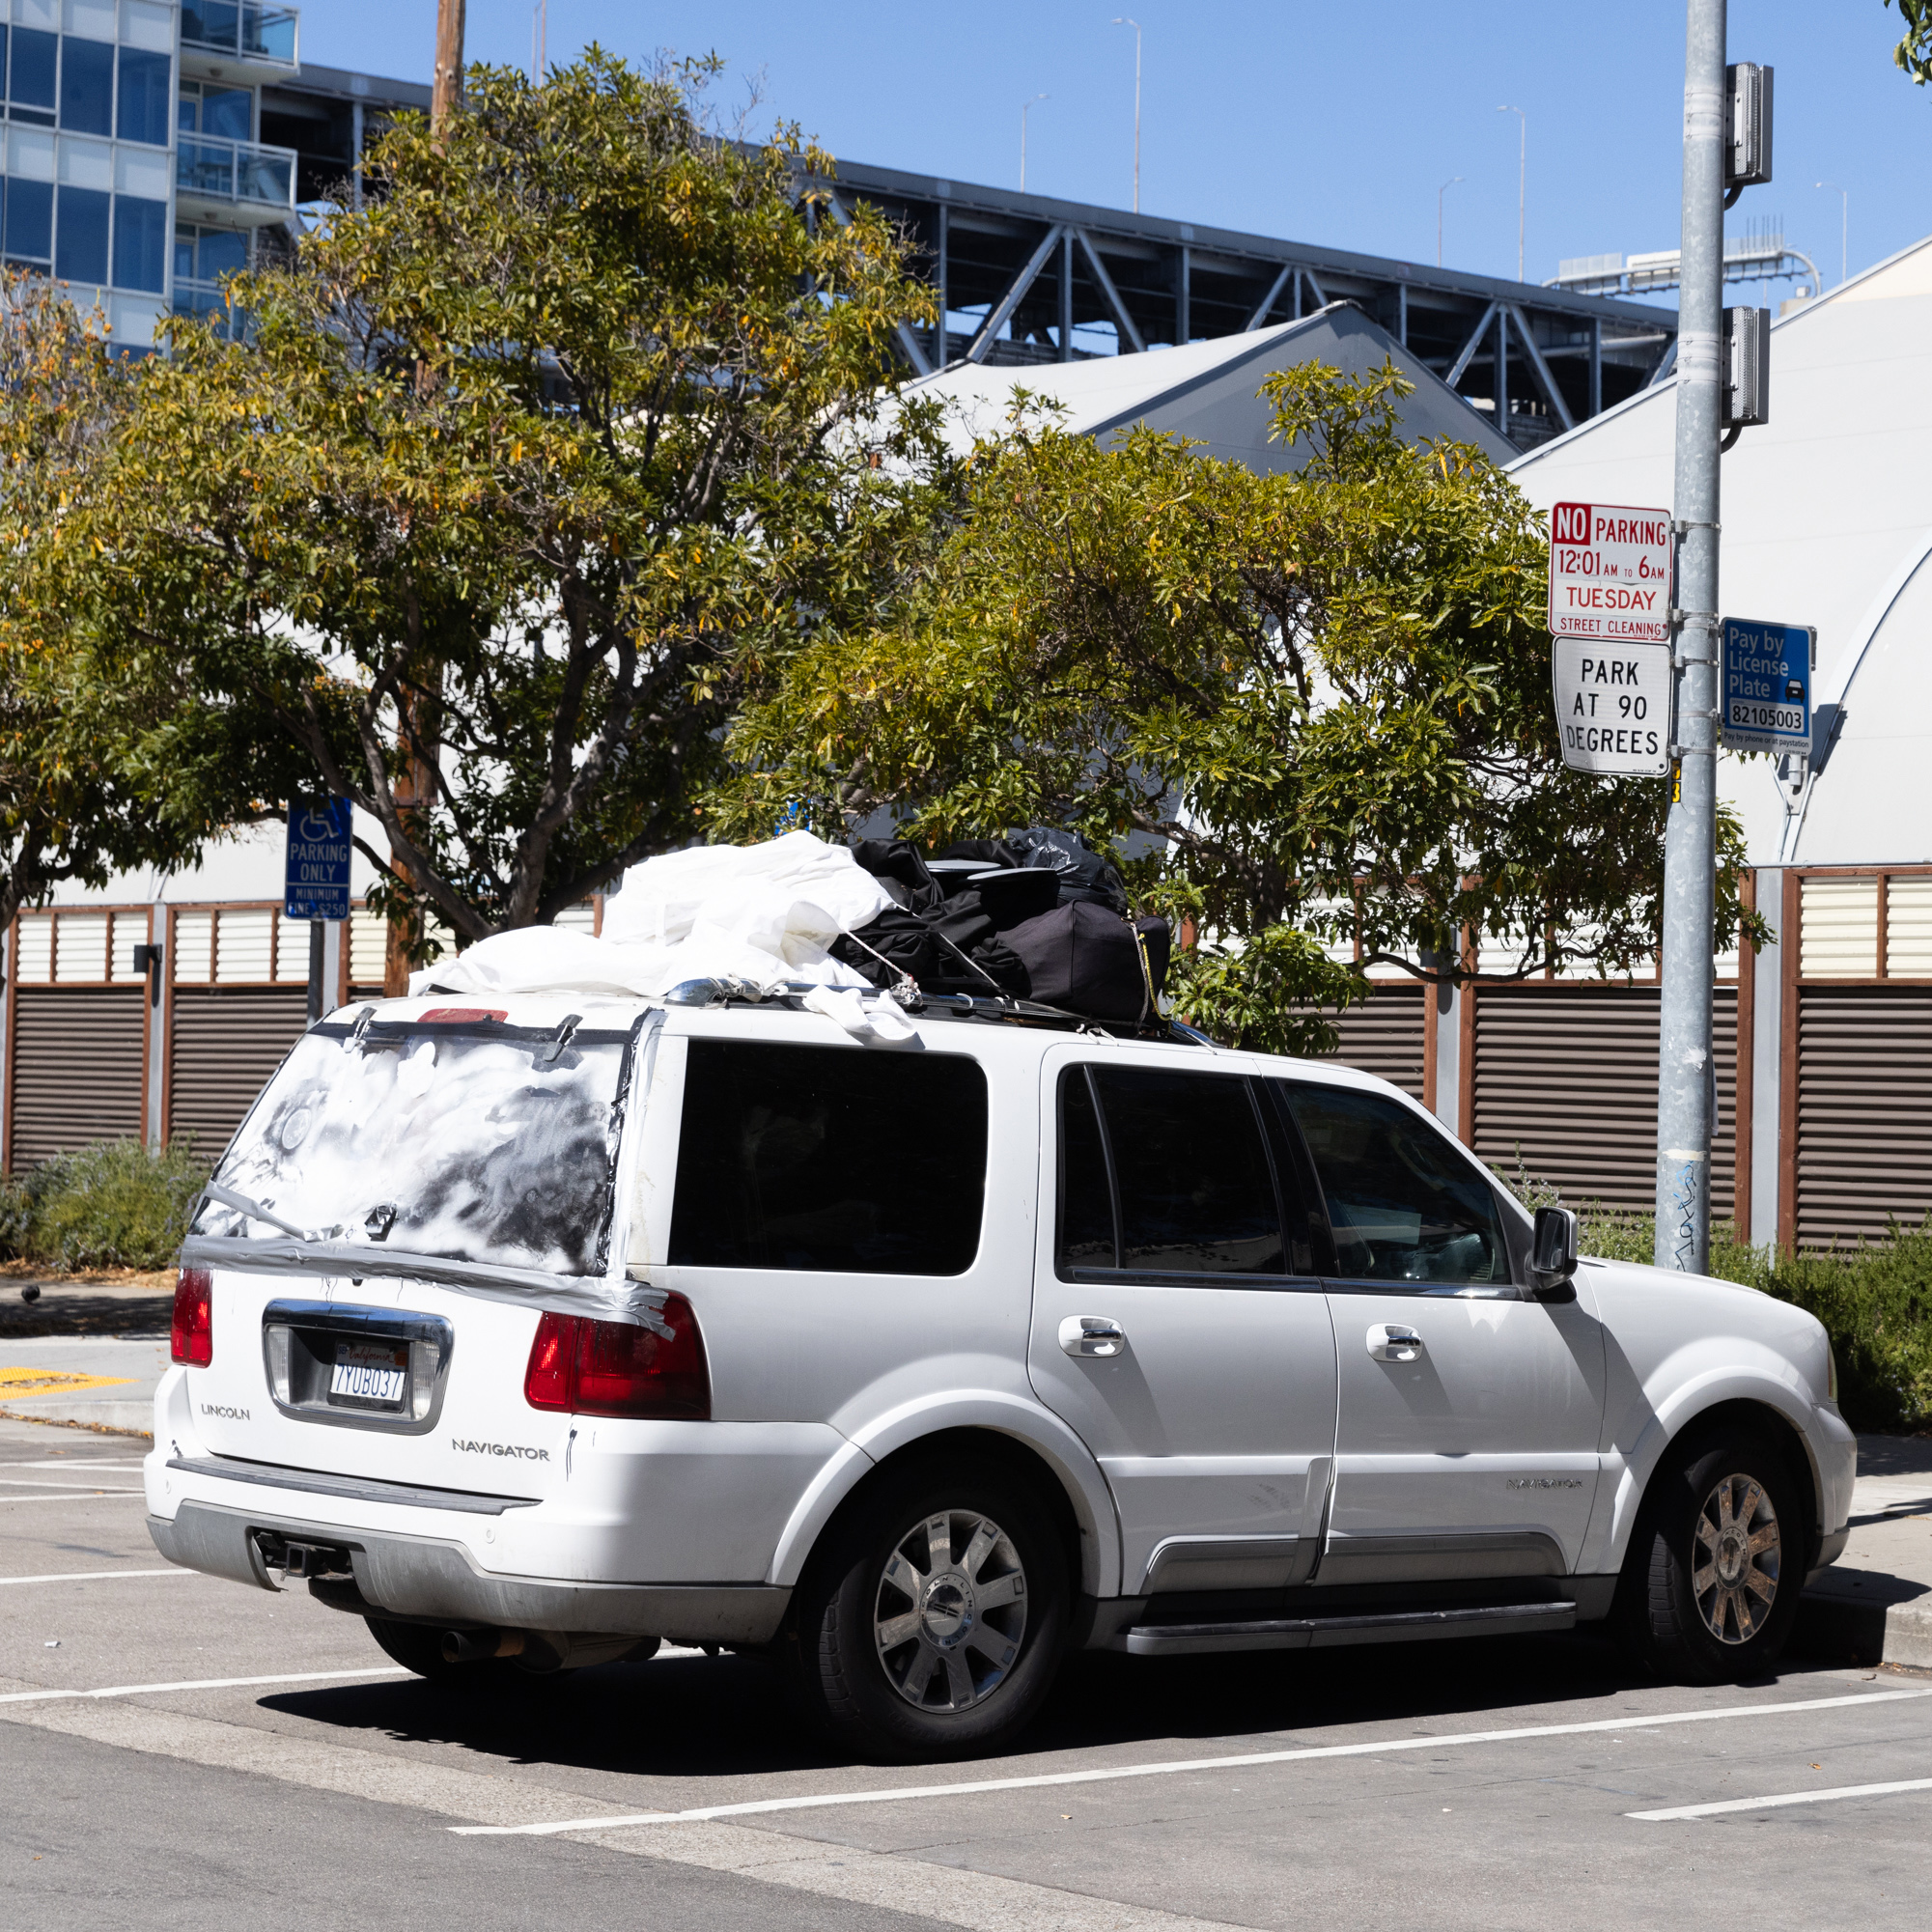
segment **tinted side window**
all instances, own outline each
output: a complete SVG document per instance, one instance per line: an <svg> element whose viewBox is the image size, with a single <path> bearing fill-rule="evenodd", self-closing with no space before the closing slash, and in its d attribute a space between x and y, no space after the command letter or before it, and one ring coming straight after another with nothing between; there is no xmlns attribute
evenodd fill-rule
<svg viewBox="0 0 1932 1932"><path fill-rule="evenodd" d="M1116 1233L1106 1155L1085 1066L1066 1069L1060 1077L1060 1183L1056 1260L1061 1272L1074 1268L1111 1268L1117 1265Z"/></svg>
<svg viewBox="0 0 1932 1932"><path fill-rule="evenodd" d="M978 1063L963 1055L694 1040L689 1046L669 1249L673 1265L942 1275L964 1273L977 1252L984 1198L988 1130L987 1086Z"/></svg>
<svg viewBox="0 0 1932 1932"><path fill-rule="evenodd" d="M1503 1283L1512 1275L1495 1195L1467 1161L1440 1135L1393 1100L1347 1088L1282 1082L1277 1085L1308 1146L1322 1187L1336 1246L1339 1275L1352 1278L1451 1283Z"/></svg>
<svg viewBox="0 0 1932 1932"><path fill-rule="evenodd" d="M1117 1252L1122 1270L1205 1274L1283 1274L1279 1209L1273 1170L1246 1080L1239 1077L1098 1067L1088 1069L1100 1104L1118 1213ZM1070 1216L1061 1228L1061 1254L1074 1267L1083 1263L1069 1250L1078 1235L1096 1259L1083 1265L1106 1265L1104 1241L1097 1240L1090 1209L1083 1224ZM1074 1098L1064 1134L1069 1157L1077 1162L1083 1134L1082 1104ZM1081 1197L1070 1188L1064 1201L1070 1211ZM1079 1088L1070 1079L1062 1095L1077 1096ZM1084 1198L1096 1198L1089 1181Z"/></svg>

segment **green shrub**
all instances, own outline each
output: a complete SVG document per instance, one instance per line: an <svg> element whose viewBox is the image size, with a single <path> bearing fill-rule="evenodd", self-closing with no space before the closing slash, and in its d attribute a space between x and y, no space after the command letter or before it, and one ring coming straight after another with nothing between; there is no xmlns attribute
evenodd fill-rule
<svg viewBox="0 0 1932 1932"><path fill-rule="evenodd" d="M8 1255L72 1272L115 1266L156 1270L171 1265L184 1236L189 1212L209 1176L210 1166L199 1159L190 1140L152 1153L133 1141L104 1142L60 1156L28 1173L0 1180L0 1249Z"/></svg>

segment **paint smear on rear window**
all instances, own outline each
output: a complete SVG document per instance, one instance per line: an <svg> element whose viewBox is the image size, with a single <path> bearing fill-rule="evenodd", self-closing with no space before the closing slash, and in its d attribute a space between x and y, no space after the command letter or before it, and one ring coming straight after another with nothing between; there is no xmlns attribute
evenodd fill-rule
<svg viewBox="0 0 1932 1932"><path fill-rule="evenodd" d="M489 1037L488 1029L460 1032L442 1025L372 1028L363 1038L342 1025L316 1028L298 1042L238 1135L214 1178L306 1230L426 1255L578 1274L603 1273L608 1250L617 1154L633 1035L579 1031L559 1053L547 1039ZM210 1203L194 1225L196 1233L261 1237L273 1231L236 1211Z"/></svg>

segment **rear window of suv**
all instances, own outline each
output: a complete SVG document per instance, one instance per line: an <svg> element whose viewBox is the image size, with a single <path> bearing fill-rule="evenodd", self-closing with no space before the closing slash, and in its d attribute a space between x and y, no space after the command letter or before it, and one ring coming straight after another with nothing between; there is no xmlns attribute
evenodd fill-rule
<svg viewBox="0 0 1932 1932"><path fill-rule="evenodd" d="M980 1241L988 1139L988 1086L979 1063L966 1055L694 1039L689 1045L668 1258L673 1265L858 1274L954 1275L971 1267Z"/></svg>

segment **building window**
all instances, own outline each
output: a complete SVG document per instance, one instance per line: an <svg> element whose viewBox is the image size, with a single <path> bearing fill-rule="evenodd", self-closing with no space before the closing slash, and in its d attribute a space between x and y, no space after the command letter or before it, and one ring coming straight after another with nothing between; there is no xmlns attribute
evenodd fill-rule
<svg viewBox="0 0 1932 1932"><path fill-rule="evenodd" d="M51 182L12 178L5 181L4 239L1 243L7 262L46 268L51 255L53 190Z"/></svg>
<svg viewBox="0 0 1932 1932"><path fill-rule="evenodd" d="M58 38L54 33L16 27L11 35L9 92L13 120L52 126L55 102Z"/></svg>
<svg viewBox="0 0 1932 1932"><path fill-rule="evenodd" d="M106 136L111 134L115 48L109 44L70 36L66 38L61 59L60 126L66 131Z"/></svg>
<svg viewBox="0 0 1932 1932"><path fill-rule="evenodd" d="M58 195L58 230L55 272L58 278L74 283L100 285L108 283L110 197L107 192L62 185Z"/></svg>
<svg viewBox="0 0 1932 1932"><path fill-rule="evenodd" d="M124 47L119 52L120 70L117 131L120 139L166 147L170 137L168 111L171 89L171 61L168 55Z"/></svg>
<svg viewBox="0 0 1932 1932"><path fill-rule="evenodd" d="M117 288L160 294L164 291L169 210L166 203L123 195L115 197L114 219L113 282Z"/></svg>
<svg viewBox="0 0 1932 1932"><path fill-rule="evenodd" d="M252 90L225 88L183 81L179 94L178 126L182 131L244 142L254 139L254 95Z"/></svg>

